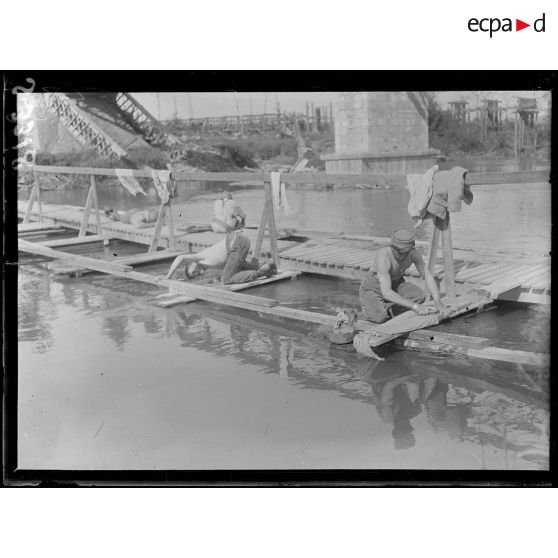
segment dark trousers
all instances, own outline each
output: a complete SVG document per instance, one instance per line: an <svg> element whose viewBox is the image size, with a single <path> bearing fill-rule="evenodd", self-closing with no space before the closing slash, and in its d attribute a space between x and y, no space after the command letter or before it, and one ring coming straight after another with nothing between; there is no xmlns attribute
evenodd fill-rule
<svg viewBox="0 0 558 558"><path fill-rule="evenodd" d="M250 249L250 242L249 238L240 233L229 248L229 254L222 273L221 278L222 284L226 285L244 283L256 280L259 277L257 271L259 266L257 261L245 262Z"/></svg>
<svg viewBox="0 0 558 558"><path fill-rule="evenodd" d="M359 290L359 294L363 312L365 319L375 323L382 323L390 319L388 309L395 304L387 301L386 301L382 294L378 279L376 273L369 273L362 282ZM421 303L425 300L425 295L424 291L414 284L405 282L403 278L392 283L392 290L404 298L415 303Z"/></svg>

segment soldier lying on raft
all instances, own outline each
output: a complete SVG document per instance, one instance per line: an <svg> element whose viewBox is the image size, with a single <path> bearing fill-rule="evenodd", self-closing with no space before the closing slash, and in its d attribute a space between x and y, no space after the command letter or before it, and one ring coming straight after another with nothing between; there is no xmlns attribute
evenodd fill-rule
<svg viewBox="0 0 558 558"><path fill-rule="evenodd" d="M146 228L153 227L153 225L157 220L158 214L158 210L153 209L139 210L130 210L126 211L122 210L116 210L112 208L105 208L104 212L107 217L115 221L119 221L124 223L133 225L136 228Z"/></svg>

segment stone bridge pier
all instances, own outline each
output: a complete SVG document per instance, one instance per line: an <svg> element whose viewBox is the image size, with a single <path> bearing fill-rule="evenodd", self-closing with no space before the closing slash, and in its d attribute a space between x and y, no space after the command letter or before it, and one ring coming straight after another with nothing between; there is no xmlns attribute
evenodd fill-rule
<svg viewBox="0 0 558 558"><path fill-rule="evenodd" d="M322 156L326 166L326 173L398 175L425 171L434 164L439 153L437 149L430 149L428 141L428 110L426 101L421 93L407 92L340 92L337 102L335 121L335 153Z"/></svg>

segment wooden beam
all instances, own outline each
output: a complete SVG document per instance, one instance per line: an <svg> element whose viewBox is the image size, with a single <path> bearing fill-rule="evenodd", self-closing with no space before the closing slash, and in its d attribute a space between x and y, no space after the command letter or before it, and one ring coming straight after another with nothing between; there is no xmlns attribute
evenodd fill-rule
<svg viewBox="0 0 558 558"><path fill-rule="evenodd" d="M43 213L42 208L41 191L40 186L38 181L36 173L34 173L35 180L35 184L37 189L37 195L36 199L38 207L39 221L43 223Z"/></svg>
<svg viewBox="0 0 558 558"><path fill-rule="evenodd" d="M32 209L37 198L37 192L38 188L36 184L34 184L32 188L30 196L28 200L26 209L25 214L23 218L23 223L27 224L29 222L32 210Z"/></svg>
<svg viewBox="0 0 558 558"><path fill-rule="evenodd" d="M131 271L133 268L129 266L119 264L115 264L94 258L58 251L45 246L20 239L18 239L18 250L33 254L40 255L55 259L60 259L64 261L77 264L79 266L111 274L124 274L128 271Z"/></svg>
<svg viewBox="0 0 558 558"><path fill-rule="evenodd" d="M29 222L25 223L18 223L18 234L23 233L28 233L30 232L35 233L39 233L45 231L53 232L54 231L62 231L65 229L58 225L47 224L40 222Z"/></svg>
<svg viewBox="0 0 558 558"><path fill-rule="evenodd" d="M271 250L271 257L277 268L279 268L278 252L277 247L277 233L275 219L271 183L266 182L264 187L266 203L268 208L267 215L269 234L269 238Z"/></svg>
<svg viewBox="0 0 558 558"><path fill-rule="evenodd" d="M161 232L167 209L167 206L163 203L161 203L156 224L151 243L148 250L149 253L155 252L158 248Z"/></svg>
<svg viewBox="0 0 558 558"><path fill-rule="evenodd" d="M425 342L413 339L397 339L396 344L406 347L421 349L426 349L433 352L451 355L461 355L492 360L544 367L550 366L550 355L543 353L535 353L490 346L480 349L440 343Z"/></svg>
<svg viewBox="0 0 558 558"><path fill-rule="evenodd" d="M306 173L285 173L282 177L282 181L289 184L321 184L325 183L350 185L367 183L374 184L383 184L406 189L406 176L401 176L342 174ZM502 172L486 173L467 173L465 180L465 185L481 185L549 182L550 170L541 171ZM257 181L262 183L270 180L270 173L250 172L239 173L231 172L174 172L170 175L173 180L184 181L190 180L201 181L233 182L238 181ZM32 166L22 166L21 171L25 172L32 171L57 174L79 174L117 177L115 169L84 167ZM133 176L137 178L151 178L151 172L147 170L133 170Z"/></svg>
<svg viewBox="0 0 558 558"><path fill-rule="evenodd" d="M95 175L90 175L90 188L92 195L93 202L93 206L95 210L95 215L97 227L97 234L102 236L102 228L100 218L96 185L96 179Z"/></svg>
<svg viewBox="0 0 558 558"><path fill-rule="evenodd" d="M168 236L168 240L169 238L168 245L169 249L174 250L176 249L176 243L172 211L170 198L167 205L167 214Z"/></svg>
<svg viewBox="0 0 558 558"><path fill-rule="evenodd" d="M490 345L490 340L485 338L440 332L429 329L423 329L410 332L402 336L401 339L408 339L453 345L471 348L481 349Z"/></svg>
<svg viewBox="0 0 558 558"><path fill-rule="evenodd" d="M85 235L81 236L61 239L56 239L42 242L38 243L43 246L50 247L57 247L77 245L86 244L105 241L107 237L103 235Z"/></svg>
<svg viewBox="0 0 558 558"><path fill-rule="evenodd" d="M83 218L81 224L78 235L80 238L86 234L89 223L89 219L92 205L93 204L93 200L92 187L89 187L88 193L84 210Z"/></svg>
<svg viewBox="0 0 558 558"><path fill-rule="evenodd" d="M258 226L257 236L253 252L253 257L259 260L261 255L262 246L268 219L268 203L266 198L265 200L259 227Z"/></svg>
<svg viewBox="0 0 558 558"><path fill-rule="evenodd" d="M302 273L298 271L287 270L281 272L274 276L261 279L246 283L227 286L228 290L235 292L283 280L290 278L295 278ZM192 302L198 300L197 298L186 296L175 296L171 299L168 298L155 302L155 305L165 308L180 304ZM171 292L164 295L160 295L160 297L173 295Z"/></svg>

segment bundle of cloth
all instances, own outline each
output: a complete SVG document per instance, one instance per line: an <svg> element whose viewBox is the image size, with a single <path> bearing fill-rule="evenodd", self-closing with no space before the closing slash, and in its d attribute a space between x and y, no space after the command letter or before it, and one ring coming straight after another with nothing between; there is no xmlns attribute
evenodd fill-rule
<svg viewBox="0 0 558 558"><path fill-rule="evenodd" d="M446 218L448 212L460 212L462 201L469 205L473 202L473 196L469 186L464 183L468 170L459 166L454 167L450 170L440 171L436 164L423 174L407 174L407 184L410 194L410 199L408 203L408 211L415 222L415 227L419 226L424 219L431 217Z"/></svg>

